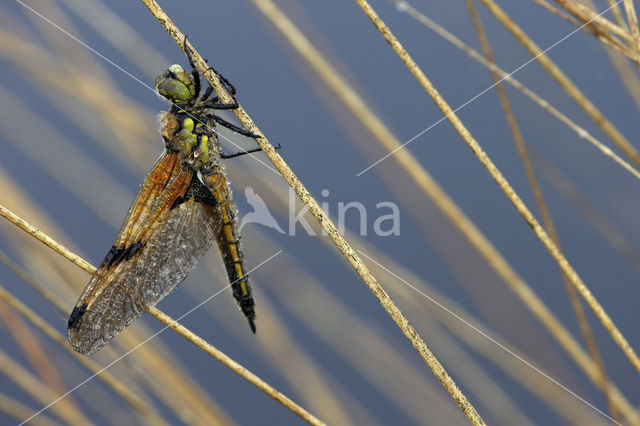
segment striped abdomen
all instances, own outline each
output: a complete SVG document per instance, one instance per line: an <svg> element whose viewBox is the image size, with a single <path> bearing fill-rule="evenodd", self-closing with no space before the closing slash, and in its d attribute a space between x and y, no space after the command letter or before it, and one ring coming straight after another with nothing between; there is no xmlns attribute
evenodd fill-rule
<svg viewBox="0 0 640 426"><path fill-rule="evenodd" d="M217 216L222 223L217 234L217 240L230 283L232 287L234 297L237 301L241 310L249 321L252 332L256 332L254 321L255 317L254 301L244 265L236 214L237 209L231 197L231 192L222 168L217 167L202 177L205 184L214 196L216 203Z"/></svg>

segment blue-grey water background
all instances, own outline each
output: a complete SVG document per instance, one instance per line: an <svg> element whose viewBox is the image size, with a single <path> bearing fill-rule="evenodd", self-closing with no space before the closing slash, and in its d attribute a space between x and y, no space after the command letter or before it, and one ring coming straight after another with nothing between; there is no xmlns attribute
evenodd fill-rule
<svg viewBox="0 0 640 426"><path fill-rule="evenodd" d="M315 197L326 202L335 218L339 202L359 201L367 208L368 241L477 316L515 346L531 361L595 406L606 411L604 398L422 193L411 182L392 157L362 175L355 175L386 153L249 2L196 1L166 2L161 5L204 57L236 85L240 102L272 142L282 144L280 153ZM637 180L512 88L507 89L533 158L567 257L634 347L639 347L638 273L594 231L582 215L552 186L541 170L551 160L638 250L640 197ZM46 138L33 141L32 119L10 102L1 99L0 166L69 239L64 242L97 265L110 246L145 171L127 166L92 138L109 130L92 111L74 110L73 99L62 95L46 96L47 89L3 54L0 84L84 154L111 173L108 177L127 190L124 198L97 191L90 195L110 212L102 219L50 171L24 153L19 144L35 146L49 164L64 164L65 151L48 151ZM301 2L289 0L278 3L354 86L400 141L408 140L443 116L354 2ZM446 119L407 146L575 336L579 333L557 265ZM332 295L344 300L358 317L375 327L418 373L439 388L433 376L338 251L299 230L293 237L250 223L242 233L248 266L252 268L280 249L315 276ZM278 277L292 272L277 257L253 273L257 296L258 334L267 326L260 322L260 294L269 297L297 342L328 375L328 380L348 392L379 424L413 424L416 418L379 393L334 350L290 314L278 292L295 292L295 287L278 286ZM488 71L390 3L379 0L372 4L454 109L493 84ZM578 31L549 51L549 55L634 144L637 139L637 108L601 46L591 35ZM300 424L301 420L172 332L161 336L208 393L240 424ZM117 2L108 6L169 62L135 64L78 15L85 13L71 1L55 3L66 15L75 36L147 84L170 63L188 64L183 54L140 2ZM460 117L532 210L533 199L494 88L459 110ZM209 316L197 311L182 322L296 401L296 391L263 357L249 334L228 290L208 303L208 309L227 309L237 323L234 333L220 327ZM510 15L544 49L574 31L572 26L530 2L500 2ZM534 61L516 73L516 77L599 138L610 143L587 116ZM586 309L610 377L634 404L640 397L637 374L590 311ZM198 303L184 287L197 287L200 295L213 294L225 279L215 248L202 261L212 263L220 277L214 281L201 266L158 307L176 317ZM522 411L538 424L564 424L564 420L483 358L470 353ZM411 4L478 49L478 43L464 2L415 2ZM482 7L478 6L498 62L506 70L514 70L531 57ZM14 1L1 4L3 31L15 31L49 50L51 43L36 28L49 25ZM6 267L0 265L1 284L50 321L63 334L67 323ZM103 63L113 83L137 104L158 113L168 108L155 94L113 66ZM400 236L372 236L373 221L379 215L376 203L392 201L400 206ZM228 176L234 184L234 168L257 168L264 179L272 179L287 197L287 188L282 179L251 158L234 159ZM147 170L163 149L155 115L139 126L149 130ZM438 356L438 342L431 342L422 324L436 307L424 300L424 317L419 313L408 318ZM0 390L25 402L36 411L41 406L0 376ZM65 172L81 187L88 178L82 164L67 162ZM92 54L81 45L58 33L68 56ZM18 359L22 358L9 333L0 328L0 346ZM273 241L272 252L252 247L252 235L262 232ZM488 423L508 424L480 403L477 408ZM21 232L3 223L0 249L12 254L5 235ZM250 211L241 187L233 186L241 215ZM64 107L80 115L92 131L81 128L66 115ZM465 417L454 408L448 424L465 424ZM346 228L357 233L359 224L355 215L347 217ZM440 359L458 381L457 365ZM53 77L73 87L74 81L62 73ZM65 382L70 389L85 377L81 374ZM46 15L48 9L31 0L28 5ZM252 140L235 137L233 141L252 147ZM424 412L422 424L435 424L428 412ZM15 422L0 412L1 424ZM161 327L152 319L145 319L154 330ZM96 416L97 424L109 424L110 420ZM276 216L286 231L286 217ZM474 404L479 396L466 392ZM82 69L82 60L70 65ZM365 422L354 414L353 422Z"/></svg>

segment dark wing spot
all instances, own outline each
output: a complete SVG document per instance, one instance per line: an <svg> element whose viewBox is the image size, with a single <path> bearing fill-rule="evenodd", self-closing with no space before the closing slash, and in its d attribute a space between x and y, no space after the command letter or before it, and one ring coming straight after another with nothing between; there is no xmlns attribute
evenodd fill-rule
<svg viewBox="0 0 640 426"><path fill-rule="evenodd" d="M176 198L170 209L172 210L186 201L185 198L186 197L180 196Z"/></svg>
<svg viewBox="0 0 640 426"><path fill-rule="evenodd" d="M105 257L101 265L102 266L111 267L120 263L125 260L127 261L131 259L145 244L143 243L136 242L124 248L117 248L116 246L112 246L110 250Z"/></svg>
<svg viewBox="0 0 640 426"><path fill-rule="evenodd" d="M135 243L131 245L125 250L124 256L127 261L131 259L143 246L145 244L141 243Z"/></svg>
<svg viewBox="0 0 640 426"><path fill-rule="evenodd" d="M193 173L192 179L184 195L176 198L171 208L172 209L192 198L197 202L207 204L213 206L217 205L217 201L211 192L200 180L197 176L197 173Z"/></svg>
<svg viewBox="0 0 640 426"><path fill-rule="evenodd" d="M101 266L111 266L112 264L117 262L120 255L121 249L119 249L115 246L112 246L102 262Z"/></svg>
<svg viewBox="0 0 640 426"><path fill-rule="evenodd" d="M72 312L68 321L68 329L77 329L80 323L80 321L82 317L86 311L87 307L86 303L79 307L75 306Z"/></svg>

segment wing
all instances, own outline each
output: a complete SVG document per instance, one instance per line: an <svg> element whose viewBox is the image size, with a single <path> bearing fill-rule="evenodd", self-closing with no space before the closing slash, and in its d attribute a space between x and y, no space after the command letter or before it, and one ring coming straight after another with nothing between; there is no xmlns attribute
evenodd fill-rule
<svg viewBox="0 0 640 426"><path fill-rule="evenodd" d="M69 320L69 341L75 350L84 354L93 354L112 338L173 290L195 266L198 260L216 240L221 224L205 196L192 196L194 185L198 180L193 171L182 166L180 155L168 153L160 158L143 183L112 248L99 268L93 276L76 305Z"/></svg>

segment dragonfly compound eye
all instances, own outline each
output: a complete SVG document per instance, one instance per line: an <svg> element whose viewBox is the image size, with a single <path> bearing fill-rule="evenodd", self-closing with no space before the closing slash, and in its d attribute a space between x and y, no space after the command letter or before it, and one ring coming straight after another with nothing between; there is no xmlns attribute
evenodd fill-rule
<svg viewBox="0 0 640 426"><path fill-rule="evenodd" d="M174 64L167 69L162 75L155 79L155 83L158 93L170 101L176 103L184 103L192 100L195 96L195 88L192 75L184 70L180 65Z"/></svg>

